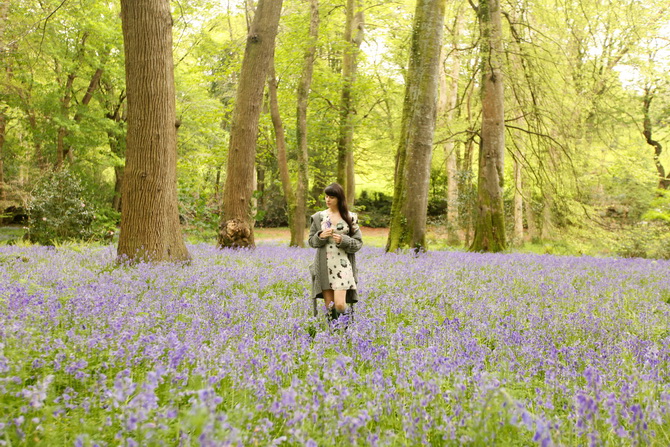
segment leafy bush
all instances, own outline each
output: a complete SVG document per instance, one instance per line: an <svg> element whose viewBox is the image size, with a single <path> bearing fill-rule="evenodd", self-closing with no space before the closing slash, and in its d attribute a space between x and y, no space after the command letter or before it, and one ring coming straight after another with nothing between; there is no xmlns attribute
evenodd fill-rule
<svg viewBox="0 0 670 447"><path fill-rule="evenodd" d="M390 224L390 219L392 203L392 197L379 192L368 193L367 191L363 191L355 203L355 211L358 213L359 221L362 225L374 228L387 228Z"/></svg>
<svg viewBox="0 0 670 447"><path fill-rule="evenodd" d="M220 217L219 212L219 199L213 194L208 194L201 192L199 188L195 186L184 186L180 185L178 192L180 222L186 226L186 232L192 231L196 233L213 232L217 231Z"/></svg>
<svg viewBox="0 0 670 447"><path fill-rule="evenodd" d="M670 191L658 190L658 196L651 201L649 208L641 217L645 220L624 232L618 241L617 254L626 257L637 257L670 259Z"/></svg>
<svg viewBox="0 0 670 447"><path fill-rule="evenodd" d="M28 207L28 229L26 236L31 242L43 245L52 245L56 243L72 240L90 240L99 239L104 236L104 230L96 222L96 208L88 196L79 177L66 170L48 173L37 183L32 193L32 198ZM105 227L111 225L108 218L101 226Z"/></svg>
<svg viewBox="0 0 670 447"><path fill-rule="evenodd" d="M658 190L658 196L651 201L649 208L644 214L642 218L646 220L664 222L670 225L670 191L662 190Z"/></svg>
<svg viewBox="0 0 670 447"><path fill-rule="evenodd" d="M624 257L657 258L664 259L670 259L670 225L658 222L642 222L637 225L623 232L617 241L615 250L618 255Z"/></svg>
<svg viewBox="0 0 670 447"><path fill-rule="evenodd" d="M280 186L278 183L268 183L262 193L257 192L256 196L258 206L256 216L256 222L258 227L284 227L288 226L288 216L287 205Z"/></svg>

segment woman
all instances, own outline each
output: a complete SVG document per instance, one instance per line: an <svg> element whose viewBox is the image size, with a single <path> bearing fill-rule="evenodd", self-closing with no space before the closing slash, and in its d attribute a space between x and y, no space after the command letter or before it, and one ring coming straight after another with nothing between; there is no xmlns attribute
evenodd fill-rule
<svg viewBox="0 0 670 447"><path fill-rule="evenodd" d="M310 266L310 271L312 278L312 297L314 301L314 315L317 315L316 298L324 298L326 311L330 319L337 319L347 311L347 303L352 305L358 301L357 287L358 283L358 273L356 265L355 253L362 247L362 238L356 214L349 212L343 188L338 183L333 183L324 189L327 209L316 213L310 217L309 245L317 250L314 261Z"/></svg>

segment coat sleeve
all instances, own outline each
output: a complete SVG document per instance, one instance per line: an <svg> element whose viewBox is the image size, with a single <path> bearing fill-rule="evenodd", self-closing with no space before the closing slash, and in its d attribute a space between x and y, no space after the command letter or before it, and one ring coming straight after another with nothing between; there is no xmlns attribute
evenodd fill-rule
<svg viewBox="0 0 670 447"><path fill-rule="evenodd" d="M313 248L317 248L325 246L327 242L327 239L321 239L319 236L321 232L321 228L317 223L312 216L310 219L310 229L308 241L309 246Z"/></svg>
<svg viewBox="0 0 670 447"><path fill-rule="evenodd" d="M352 221L353 219L353 226L354 232L351 236L347 235L342 235L342 240L338 246L338 247L343 249L347 253L353 254L360 250L363 244L361 231L358 225L358 221L357 216L354 215Z"/></svg>

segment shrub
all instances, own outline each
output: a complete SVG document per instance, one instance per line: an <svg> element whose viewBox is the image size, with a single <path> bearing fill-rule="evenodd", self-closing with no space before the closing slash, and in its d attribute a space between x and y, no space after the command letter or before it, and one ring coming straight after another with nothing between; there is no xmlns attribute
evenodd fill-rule
<svg viewBox="0 0 670 447"><path fill-rule="evenodd" d="M362 225L374 228L387 228L390 224L390 219L392 203L392 197L379 192L368 193L367 191L363 191L360 196L355 202L355 211L358 213L359 221Z"/></svg>
<svg viewBox="0 0 670 447"><path fill-rule="evenodd" d="M37 183L32 193L32 197L28 207L28 229L26 236L31 242L43 245L52 245L56 243L72 240L90 240L102 237L99 227L95 225L96 217L96 208L86 193L79 177L66 170L48 173Z"/></svg>
<svg viewBox="0 0 670 447"><path fill-rule="evenodd" d="M256 217L256 222L258 227L283 227L288 226L288 208L279 183L268 183L262 193L257 192L256 195L258 205Z"/></svg>
<svg viewBox="0 0 670 447"><path fill-rule="evenodd" d="M619 236L615 250L618 255L624 257L657 258L664 259L670 259L670 225L663 223L653 222L641 222L635 226L625 231Z"/></svg>
<svg viewBox="0 0 670 447"><path fill-rule="evenodd" d="M652 221L663 222L670 225L670 191L662 190L657 190L658 194L656 198L651 201L649 208L642 217L643 219Z"/></svg>

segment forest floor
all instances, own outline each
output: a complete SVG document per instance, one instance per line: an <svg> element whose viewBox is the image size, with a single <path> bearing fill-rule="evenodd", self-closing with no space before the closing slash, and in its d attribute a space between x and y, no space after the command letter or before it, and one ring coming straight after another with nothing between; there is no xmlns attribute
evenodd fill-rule
<svg viewBox="0 0 670 447"><path fill-rule="evenodd" d="M508 253L529 253L574 256L594 256L598 257L609 256L659 258L670 259L670 235L661 236L647 232L628 234L622 230L610 231L594 228L582 229L575 228L563 230L552 239L536 240L524 240L522 246L508 241ZM464 242L458 243L449 240L449 235L445 226L429 225L427 229L427 248L431 251L467 251L467 246ZM257 245L287 246L291 238L288 227L268 228L256 227L254 231ZM184 226L183 232L186 243L216 245L216 234L213 229ZM388 236L389 228L361 227L364 245L370 247L384 247ZM0 226L0 245L12 245L21 241L25 232L24 226ZM116 244L118 237L118 231L111 243ZM460 241L464 241L463 234Z"/></svg>

